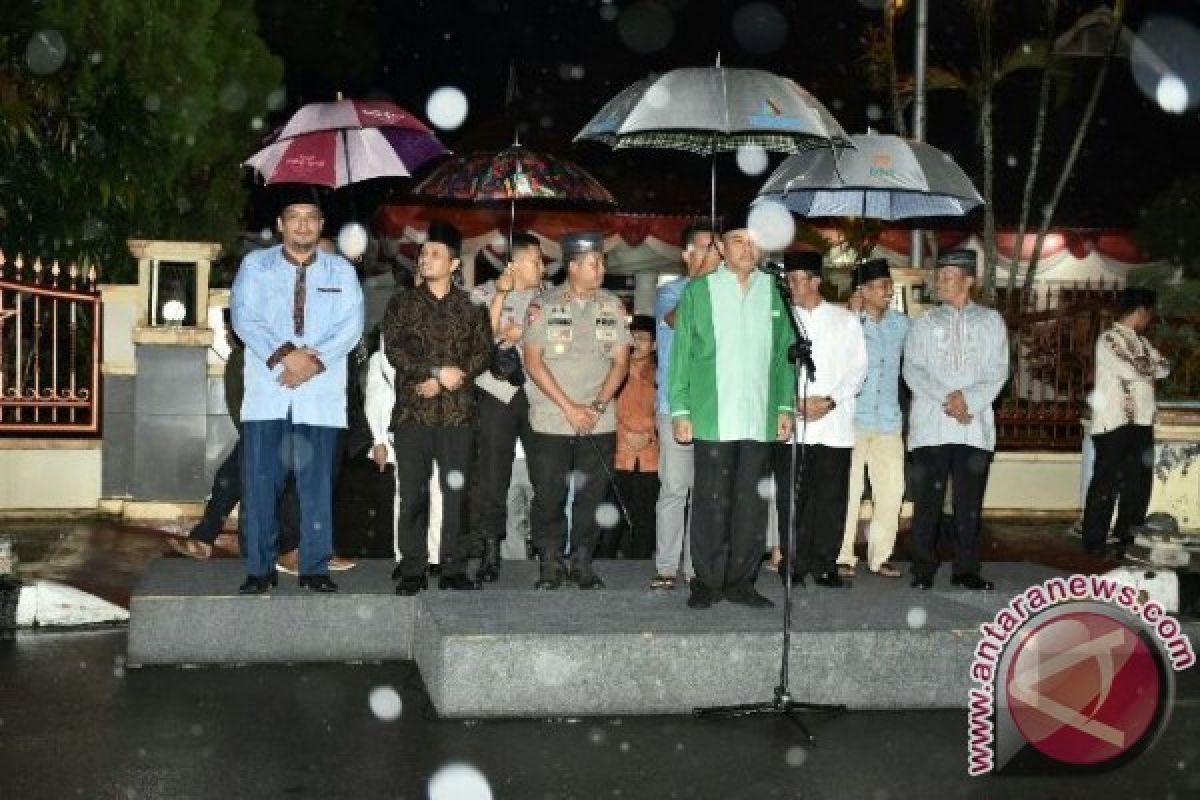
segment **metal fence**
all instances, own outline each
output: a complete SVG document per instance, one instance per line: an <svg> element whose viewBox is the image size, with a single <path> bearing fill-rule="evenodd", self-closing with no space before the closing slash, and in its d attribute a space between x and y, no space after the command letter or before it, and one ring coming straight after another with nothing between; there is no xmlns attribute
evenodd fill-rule
<svg viewBox="0 0 1200 800"><path fill-rule="evenodd" d="M29 267L20 255L10 262L0 250L0 436L37 434L94 435L100 432L101 303L94 266L85 271L73 263L63 269L57 260L45 266L39 257Z"/></svg>
<svg viewBox="0 0 1200 800"><path fill-rule="evenodd" d="M1094 379L1094 351L1096 339L1113 321L1118 283L1085 282L1043 287L1030 292L999 293L996 306L1007 322L1010 344L1011 378L996 407L997 449L1013 451L1078 451L1083 433L1080 418L1087 409L1087 396Z"/></svg>

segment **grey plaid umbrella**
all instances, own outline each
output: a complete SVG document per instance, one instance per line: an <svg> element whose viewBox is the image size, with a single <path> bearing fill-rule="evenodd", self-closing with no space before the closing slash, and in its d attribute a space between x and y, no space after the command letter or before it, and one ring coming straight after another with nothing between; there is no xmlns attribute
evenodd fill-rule
<svg viewBox="0 0 1200 800"><path fill-rule="evenodd" d="M680 68L661 75L652 75L630 86L608 102L576 136L575 141L586 140L599 141L616 149L631 148L677 149L714 157L712 172L712 205L715 213L715 153L756 145L772 152L795 153L837 145L849 146L849 137L822 104L793 80L760 70L721 67L718 60L716 67Z"/></svg>
<svg viewBox="0 0 1200 800"><path fill-rule="evenodd" d="M868 133L852 136L853 149L816 150L791 156L780 165L759 192L756 203L771 200L781 202L792 212L805 217L853 217L888 221L941 216L963 216L984 202L972 182L950 156L927 144L890 135Z"/></svg>

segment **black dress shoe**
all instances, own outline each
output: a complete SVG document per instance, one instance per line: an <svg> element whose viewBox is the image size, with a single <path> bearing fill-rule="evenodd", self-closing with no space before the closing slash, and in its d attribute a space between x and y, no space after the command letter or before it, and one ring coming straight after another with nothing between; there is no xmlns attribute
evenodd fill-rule
<svg viewBox="0 0 1200 800"><path fill-rule="evenodd" d="M431 564L427 566L428 576L437 577L441 575L441 566L438 564Z"/></svg>
<svg viewBox="0 0 1200 800"><path fill-rule="evenodd" d="M709 609L713 604L713 599L711 593L704 589L699 589L693 588L691 591L687 600L687 607L695 609Z"/></svg>
<svg viewBox="0 0 1200 800"><path fill-rule="evenodd" d="M914 588L925 590L930 590L933 586L933 580L932 576L918 576L913 578L911 585Z"/></svg>
<svg viewBox="0 0 1200 800"><path fill-rule="evenodd" d="M328 575L301 575L298 579L298 584L300 588L305 588L311 591L319 593L334 593L338 591L338 587L331 579Z"/></svg>
<svg viewBox="0 0 1200 800"><path fill-rule="evenodd" d="M952 576L952 585L961 587L972 590L992 590L996 587L993 582L984 579L977 573L966 573Z"/></svg>
<svg viewBox="0 0 1200 800"><path fill-rule="evenodd" d="M743 605L753 608L774 608L775 604L769 599L758 592L752 587L740 587L742 588L732 589L725 593L725 598L731 603Z"/></svg>
<svg viewBox="0 0 1200 800"><path fill-rule="evenodd" d="M848 588L852 585L840 577L836 569L820 573L814 577L814 584L828 588Z"/></svg>
<svg viewBox="0 0 1200 800"><path fill-rule="evenodd" d="M806 588L805 575L793 574L792 579L792 584L794 588ZM787 576L785 571L780 570L779 575L781 586L786 587Z"/></svg>
<svg viewBox="0 0 1200 800"><path fill-rule="evenodd" d="M593 573L590 563L583 569L577 567L573 568L568 571L566 580L581 589L585 590L606 588L604 582L597 576Z"/></svg>
<svg viewBox="0 0 1200 800"><path fill-rule="evenodd" d="M482 584L475 580L469 578L464 574L461 573L453 575L443 575L439 580L438 585L439 589L464 590L478 590L482 588Z"/></svg>
<svg viewBox="0 0 1200 800"><path fill-rule="evenodd" d="M395 590L396 594L402 596L412 596L427 588L427 580L424 574L417 576L402 576L400 577Z"/></svg>
<svg viewBox="0 0 1200 800"><path fill-rule="evenodd" d="M247 595L252 595L265 594L272 586L277 586L278 580L277 573L273 572L266 576L258 576L248 575L245 581L241 585L238 590L240 594Z"/></svg>
<svg viewBox="0 0 1200 800"><path fill-rule="evenodd" d="M557 590L563 585L563 575L560 571L551 573L542 573L539 578L534 584L534 588L538 590Z"/></svg>
<svg viewBox="0 0 1200 800"><path fill-rule="evenodd" d="M397 563L394 568L391 574L391 579L394 581L399 581L404 577L401 563Z"/></svg>

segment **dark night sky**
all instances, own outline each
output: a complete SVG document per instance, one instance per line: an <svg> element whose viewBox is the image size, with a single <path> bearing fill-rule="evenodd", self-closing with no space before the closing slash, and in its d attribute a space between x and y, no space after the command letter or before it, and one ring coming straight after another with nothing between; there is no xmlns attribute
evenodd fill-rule
<svg viewBox="0 0 1200 800"><path fill-rule="evenodd" d="M765 53L752 53L734 27L743 0L470 0L322 0L301 4L285 0L259 0L262 35L285 62L290 111L305 102L331 99L338 90L355 97L388 97L423 117L429 93L446 84L463 90L471 106L462 128L438 133L457 152L504 147L519 126L523 144L571 158L594 172L628 211L695 212L707 207L707 162L701 157L645 150L614 153L599 144L571 144L572 137L606 100L649 72L712 63L719 51L724 65L756 67L792 77L819 97L849 132L888 128L886 117L872 123L871 116L884 106L882 98L866 89L858 65L863 27L880 19L879 0L776 0L752 4L774 6L784 23L755 30L761 44L778 44ZM1128 61L1115 61L1094 125L1057 218L1061 225L1133 225L1139 208L1174 177L1200 168L1193 146L1200 131L1197 114L1168 115L1136 88ZM1033 123L1038 73L1025 71L997 89L997 207L1001 223L1015 222ZM973 116L960 93L930 94L928 141L948 151L978 180L982 160ZM951 64L968 73L977 62L974 28L961 0L931 0L930 65ZM1082 76L1051 123L1043 170L1045 195L1057 173L1092 81ZM1004 12L997 31L998 48L1008 49L1037 30L1040 5L1032 0L999 0ZM1137 32L1148 16L1167 13L1200 27L1200 0L1135 1L1127 25ZM747 201L766 176L745 177L729 156L720 162L721 194L726 201ZM899 17L897 34L902 70L911 62L912 10ZM1096 2L1062 0L1059 31ZM510 66L515 64L521 99L508 108L504 101Z"/></svg>

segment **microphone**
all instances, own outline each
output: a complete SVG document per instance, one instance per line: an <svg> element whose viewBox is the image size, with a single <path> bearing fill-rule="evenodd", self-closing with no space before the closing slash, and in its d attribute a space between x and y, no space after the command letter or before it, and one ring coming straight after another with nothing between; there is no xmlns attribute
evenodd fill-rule
<svg viewBox="0 0 1200 800"><path fill-rule="evenodd" d="M757 268L767 274L775 276L781 276L785 274L786 270L782 262L767 260Z"/></svg>

